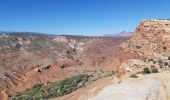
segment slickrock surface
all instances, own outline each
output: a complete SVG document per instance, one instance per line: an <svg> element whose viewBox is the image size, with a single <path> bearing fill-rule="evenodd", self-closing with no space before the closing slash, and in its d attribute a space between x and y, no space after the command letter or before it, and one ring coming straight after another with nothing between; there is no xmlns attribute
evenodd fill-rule
<svg viewBox="0 0 170 100"><path fill-rule="evenodd" d="M159 74L143 75L139 76L139 78L133 79L128 79L119 84L111 85L107 86L95 97L93 97L87 100L169 100L170 98L170 77L168 77L170 74L170 73L157 73Z"/></svg>

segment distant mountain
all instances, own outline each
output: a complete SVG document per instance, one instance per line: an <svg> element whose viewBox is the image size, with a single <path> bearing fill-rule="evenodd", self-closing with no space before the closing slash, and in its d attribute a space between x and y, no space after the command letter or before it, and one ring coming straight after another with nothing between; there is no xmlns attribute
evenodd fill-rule
<svg viewBox="0 0 170 100"><path fill-rule="evenodd" d="M0 35L5 33L7 32L0 31Z"/></svg>
<svg viewBox="0 0 170 100"><path fill-rule="evenodd" d="M8 31L10 32L6 31L0 31L0 35L4 34L9 35L20 35L24 36L22 35L26 36L35 35L40 35L51 36L54 37L52 36L57 36L57 34L51 34L47 33L33 32L14 32Z"/></svg>
<svg viewBox="0 0 170 100"><path fill-rule="evenodd" d="M131 37L132 36L132 32L129 32L123 31L119 33L117 33L105 34L104 37Z"/></svg>

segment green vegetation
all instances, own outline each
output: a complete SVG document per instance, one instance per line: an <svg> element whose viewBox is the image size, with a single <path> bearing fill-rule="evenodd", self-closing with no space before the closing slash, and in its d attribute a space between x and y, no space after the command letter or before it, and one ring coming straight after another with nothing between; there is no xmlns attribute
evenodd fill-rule
<svg viewBox="0 0 170 100"><path fill-rule="evenodd" d="M165 61L164 66L168 66L168 62L166 62Z"/></svg>
<svg viewBox="0 0 170 100"><path fill-rule="evenodd" d="M142 69L144 70L140 72L137 72L137 74L146 74L155 73L159 73L158 68L156 68L156 67L152 65L151 68L146 67Z"/></svg>
<svg viewBox="0 0 170 100"><path fill-rule="evenodd" d="M163 68L163 64L164 65L162 61L160 59L158 62L160 68Z"/></svg>
<svg viewBox="0 0 170 100"><path fill-rule="evenodd" d="M147 67L146 66L143 70L143 74L150 74L151 72L149 68Z"/></svg>
<svg viewBox="0 0 170 100"><path fill-rule="evenodd" d="M51 98L65 95L70 93L78 89L79 88L84 87L89 81L89 79L90 75L86 74L79 74L81 75L70 77L72 78L68 78L58 83L59 82L53 83L51 83L44 86L42 85L37 85L33 86L33 88L22 93L16 93L18 94L10 99L15 100L34 100L47 99Z"/></svg>
<svg viewBox="0 0 170 100"><path fill-rule="evenodd" d="M49 83L46 85L38 84L34 85L31 89L28 89L24 92L20 93L16 93L16 95L12 97L11 96L11 100L41 100L39 99L46 100L52 98L53 98L66 95L80 88L85 86L90 83L97 80L98 79L102 77L106 77L111 76L115 74L114 71L108 72L100 71L96 71L94 72L88 72L88 74L81 74L76 76L70 77L72 78L67 78L62 81L58 82Z"/></svg>
<svg viewBox="0 0 170 100"><path fill-rule="evenodd" d="M136 48L138 49L142 48L142 47L137 45Z"/></svg>
<svg viewBox="0 0 170 100"><path fill-rule="evenodd" d="M156 61L154 59L153 64L156 64Z"/></svg>
<svg viewBox="0 0 170 100"><path fill-rule="evenodd" d="M104 77L115 75L115 72L113 71L109 72L105 72Z"/></svg>
<svg viewBox="0 0 170 100"><path fill-rule="evenodd" d="M147 62L152 62L154 60L151 58L147 60L149 61Z"/></svg>

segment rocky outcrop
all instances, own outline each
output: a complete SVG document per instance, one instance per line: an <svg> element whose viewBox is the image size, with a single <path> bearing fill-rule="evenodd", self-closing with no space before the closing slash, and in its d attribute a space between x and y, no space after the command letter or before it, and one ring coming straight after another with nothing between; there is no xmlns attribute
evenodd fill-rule
<svg viewBox="0 0 170 100"><path fill-rule="evenodd" d="M58 73L60 71L58 66L54 66L50 67L47 66L47 67L40 70L34 70L37 68L30 69L23 72L11 72L5 73L5 75L1 77L1 85L2 83L4 84L4 88L6 88L6 92L8 95L12 95L16 92L22 91L26 89L30 88L34 85L39 84L45 84L49 82L53 82L58 80L60 79L64 79L60 76L61 77L55 75L54 73ZM54 74L50 74L48 73L52 73Z"/></svg>
<svg viewBox="0 0 170 100"><path fill-rule="evenodd" d="M122 46L121 55L120 60L122 61L126 61L129 59L146 59L149 57L155 56L155 54L157 55L166 56L170 55L170 21L168 20L143 20L138 26L133 34L132 38L129 40L123 43Z"/></svg>
<svg viewBox="0 0 170 100"><path fill-rule="evenodd" d="M0 99L3 100L8 100L8 95L5 90L4 90L0 92Z"/></svg>
<svg viewBox="0 0 170 100"><path fill-rule="evenodd" d="M149 65L148 64L148 63L145 62L141 60L137 59L129 59L126 63L122 63L121 66L122 67L124 68L125 72L130 72L138 70L139 68L143 68Z"/></svg>
<svg viewBox="0 0 170 100"><path fill-rule="evenodd" d="M107 96L107 100L169 100L169 78L168 79L169 73L169 69L167 65L162 67L163 63L169 64L168 56L170 55L170 21L168 20L162 20L153 19L149 20L143 20L138 26L133 34L132 38L123 43L122 43L120 51L120 57L119 61L121 62L117 72L120 73L120 71L124 70L126 72L132 72L142 68L147 67L161 68L159 74L147 75L140 77L137 79L128 79L119 84L114 85L105 87L97 96L89 99L90 100L104 100Z"/></svg>

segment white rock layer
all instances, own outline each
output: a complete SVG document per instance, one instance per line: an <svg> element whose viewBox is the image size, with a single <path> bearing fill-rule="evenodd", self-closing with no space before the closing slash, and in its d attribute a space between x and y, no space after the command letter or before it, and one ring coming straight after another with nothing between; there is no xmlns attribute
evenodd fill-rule
<svg viewBox="0 0 170 100"><path fill-rule="evenodd" d="M90 100L166 100L165 96L166 92L163 85L160 81L152 79L130 79L125 82L118 84L105 87L97 96L89 99Z"/></svg>

